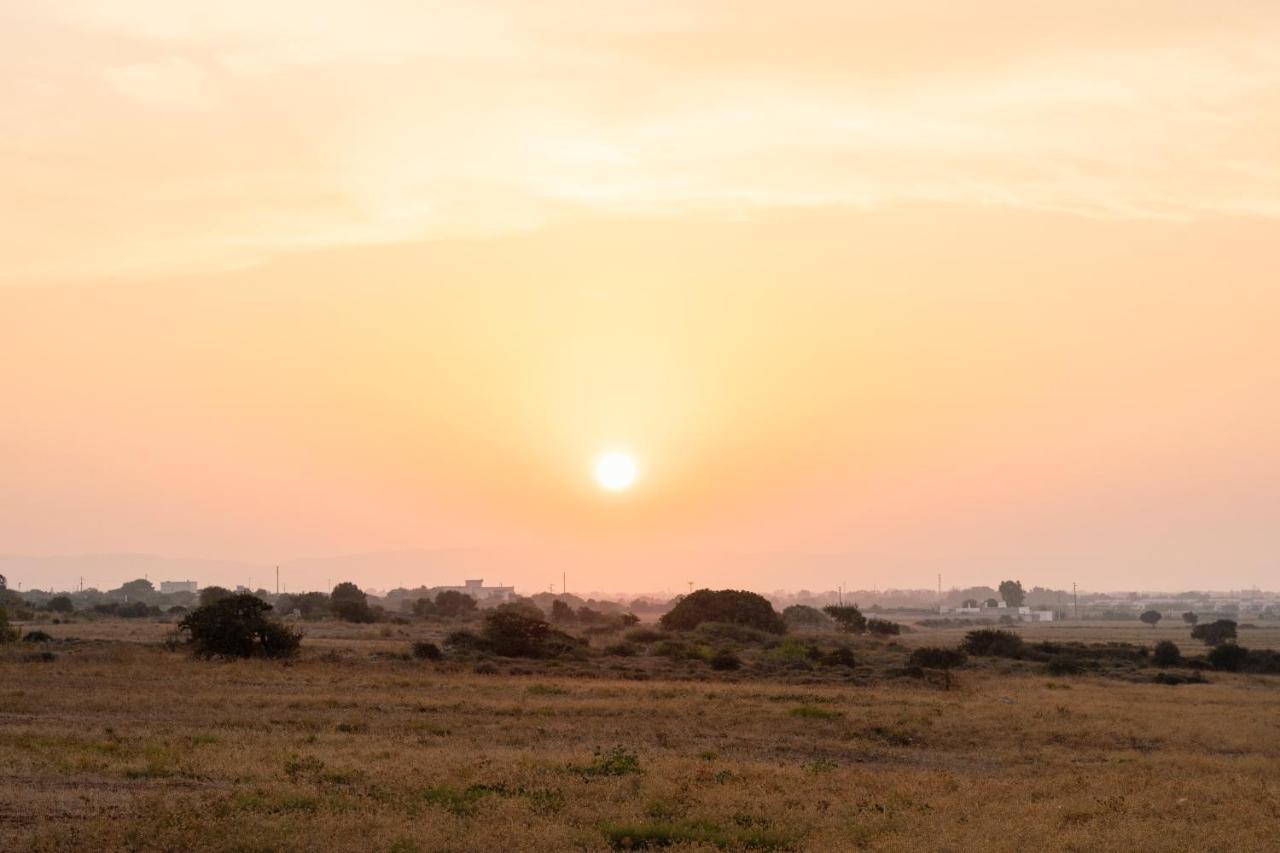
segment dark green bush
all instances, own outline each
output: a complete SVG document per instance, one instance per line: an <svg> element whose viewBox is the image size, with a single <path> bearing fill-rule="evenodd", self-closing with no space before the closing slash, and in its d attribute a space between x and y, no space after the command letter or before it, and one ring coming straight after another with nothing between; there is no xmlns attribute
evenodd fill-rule
<svg viewBox="0 0 1280 853"><path fill-rule="evenodd" d="M26 632L22 637L22 641L30 643L45 642L51 642L54 638L47 633L39 629Z"/></svg>
<svg viewBox="0 0 1280 853"><path fill-rule="evenodd" d="M475 600L469 595L453 590L444 590L437 594L434 601L434 607L436 614L448 618L455 618L465 616L474 613L477 608Z"/></svg>
<svg viewBox="0 0 1280 853"><path fill-rule="evenodd" d="M74 605L71 598L65 595L58 595L49 600L47 607L50 611L58 613L70 613L74 611Z"/></svg>
<svg viewBox="0 0 1280 853"><path fill-rule="evenodd" d="M709 662L711 667L716 670L726 671L737 670L742 666L742 662L740 658L730 650L722 649L712 656Z"/></svg>
<svg viewBox="0 0 1280 853"><path fill-rule="evenodd" d="M962 650L939 647L922 647L914 650L910 656L910 663L915 666L933 669L948 669L960 666L966 661L967 657Z"/></svg>
<svg viewBox="0 0 1280 853"><path fill-rule="evenodd" d="M666 636L663 632L647 627L637 627L628 632L624 635L627 640L638 643L649 643L656 642L665 638Z"/></svg>
<svg viewBox="0 0 1280 853"><path fill-rule="evenodd" d="M989 656L1013 658L1022 658L1027 650L1021 637L1014 633L998 629L980 629L968 632L961 646L962 650L971 655L978 656Z"/></svg>
<svg viewBox="0 0 1280 853"><path fill-rule="evenodd" d="M252 595L242 594L219 600L212 604L196 608L179 625L179 630L188 636L188 645L198 657L222 656L244 658L258 656L274 658L290 657L298 652L301 636L291 629L268 617L271 605Z"/></svg>
<svg viewBox="0 0 1280 853"><path fill-rule="evenodd" d="M867 631L876 636L892 636L901 634L901 627L897 622L875 618L872 618L867 621L866 626Z"/></svg>
<svg viewBox="0 0 1280 853"><path fill-rule="evenodd" d="M1191 637L1202 641L1207 645L1216 646L1235 639L1237 635L1237 623L1229 619L1220 619L1210 623L1197 624L1192 628Z"/></svg>
<svg viewBox="0 0 1280 853"><path fill-rule="evenodd" d="M1057 676L1081 674L1085 669L1082 663L1078 658L1068 655L1058 655L1051 658L1048 662L1046 667L1049 674Z"/></svg>
<svg viewBox="0 0 1280 853"><path fill-rule="evenodd" d="M849 649L845 647L838 647L820 656L820 660L824 665L833 666L842 666L851 668L856 666L856 659L854 653Z"/></svg>
<svg viewBox="0 0 1280 853"><path fill-rule="evenodd" d="M412 653L415 658L429 660L438 660L442 659L443 655L442 651L435 643L426 641L413 642Z"/></svg>
<svg viewBox="0 0 1280 853"><path fill-rule="evenodd" d="M739 590L720 590L700 589L682 598L676 606L659 619L663 627L670 630L691 630L706 622L718 622L745 626L776 634L786 633L786 625L768 600L755 593Z"/></svg>
<svg viewBox="0 0 1280 853"><path fill-rule="evenodd" d="M841 630L851 633L860 634L865 632L867 620L856 605L831 605L823 608L823 612L836 622Z"/></svg>
<svg viewBox="0 0 1280 853"><path fill-rule="evenodd" d="M487 643L484 639L473 632L465 629L452 632L444 639L444 646L451 651L463 653L487 649Z"/></svg>
<svg viewBox="0 0 1280 853"><path fill-rule="evenodd" d="M1250 654L1248 649L1231 643L1225 643L1214 647L1207 653L1206 658L1215 669L1233 672L1237 672L1243 668Z"/></svg>
<svg viewBox="0 0 1280 853"><path fill-rule="evenodd" d="M632 657L638 655L638 650L636 646L629 642L623 642L606 646L603 650L604 655L619 657Z"/></svg>
<svg viewBox="0 0 1280 853"><path fill-rule="evenodd" d="M554 628L545 620L529 616L517 609L503 606L491 611L486 615L482 635L490 650L499 655L510 657L544 658L559 656L581 648L581 641Z"/></svg>
<svg viewBox="0 0 1280 853"><path fill-rule="evenodd" d="M1179 647L1173 642L1169 640L1162 640L1157 643L1154 648L1151 660L1154 665L1164 667L1177 665L1181 660L1181 653Z"/></svg>

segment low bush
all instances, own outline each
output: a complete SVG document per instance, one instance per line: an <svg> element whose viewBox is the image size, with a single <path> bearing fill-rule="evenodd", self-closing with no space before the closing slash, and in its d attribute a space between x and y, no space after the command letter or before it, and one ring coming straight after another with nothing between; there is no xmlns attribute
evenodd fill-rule
<svg viewBox="0 0 1280 853"><path fill-rule="evenodd" d="M30 643L38 643L51 642L54 638L42 630L34 630L26 632L22 637L22 641Z"/></svg>
<svg viewBox="0 0 1280 853"><path fill-rule="evenodd" d="M1163 640L1156 643L1152 655L1151 660L1154 665L1164 667L1176 665L1181 662L1181 653L1179 647L1173 642L1169 640Z"/></svg>
<svg viewBox="0 0 1280 853"><path fill-rule="evenodd" d="M18 636L18 632L10 628L8 616L6 609L0 605L0 644L16 641Z"/></svg>
<svg viewBox="0 0 1280 853"><path fill-rule="evenodd" d="M1191 637L1203 641L1206 645L1215 646L1220 645L1236 638L1237 634L1237 623L1229 619L1219 619L1214 622L1197 624L1192 628Z"/></svg>
<svg viewBox="0 0 1280 853"><path fill-rule="evenodd" d="M822 664L829 666L842 666L851 668L856 666L856 659L854 653L849 648L843 647L838 647L820 656L820 660Z"/></svg>
<svg viewBox="0 0 1280 853"><path fill-rule="evenodd" d="M1167 685L1198 684L1208 683L1206 678L1198 672L1184 673L1180 673L1158 672L1152 679L1153 683Z"/></svg>
<svg viewBox="0 0 1280 853"><path fill-rule="evenodd" d="M819 629L828 628L833 625L833 620L828 616L818 609L807 605L792 605L785 608L781 615L788 628L806 628Z"/></svg>
<svg viewBox="0 0 1280 853"><path fill-rule="evenodd" d="M665 633L655 629L646 627L637 627L627 632L624 636L629 641L639 643L650 643L659 641L666 637Z"/></svg>
<svg viewBox="0 0 1280 853"><path fill-rule="evenodd" d="M1082 674L1085 670L1085 667L1079 659L1070 655L1056 655L1049 660L1046 667L1048 673L1057 676Z"/></svg>
<svg viewBox="0 0 1280 853"><path fill-rule="evenodd" d="M452 632L445 638L444 643L445 648L454 653L465 653L484 650L488 647L485 640L473 632L465 629Z"/></svg>
<svg viewBox="0 0 1280 853"><path fill-rule="evenodd" d="M727 589L723 590L702 589L693 592L683 598L669 611L659 619L664 629L691 630L706 622L717 622L745 626L776 634L786 633L786 625L768 600L754 592Z"/></svg>
<svg viewBox="0 0 1280 853"><path fill-rule="evenodd" d="M841 630L851 633L860 634L865 632L867 620L856 605L831 605L823 608L823 612L835 621Z"/></svg>
<svg viewBox="0 0 1280 853"><path fill-rule="evenodd" d="M868 633L877 636L895 636L901 633L901 627L897 622L875 618L867 619L866 628Z"/></svg>
<svg viewBox="0 0 1280 853"><path fill-rule="evenodd" d="M922 647L914 650L910 656L910 663L915 666L932 669L948 669L960 666L965 663L967 657L963 650L939 647Z"/></svg>
<svg viewBox="0 0 1280 853"><path fill-rule="evenodd" d="M734 642L749 645L771 645L779 642L776 634L742 625L720 622L706 622L699 625L693 633L696 640L709 643Z"/></svg>
<svg viewBox="0 0 1280 853"><path fill-rule="evenodd" d="M604 648L603 653L608 656L619 657L633 657L638 654L638 650L636 646L629 642L622 642L609 645Z"/></svg>
<svg viewBox="0 0 1280 853"><path fill-rule="evenodd" d="M736 654L731 651L726 649L722 649L715 653L711 658L709 662L712 669L723 671L738 670L742 665L742 661Z"/></svg>
<svg viewBox="0 0 1280 853"><path fill-rule="evenodd" d="M586 766L579 769L584 776L622 776L641 773L642 769L640 765L638 754L621 746L616 746L609 750L595 749L592 762Z"/></svg>
<svg viewBox="0 0 1280 853"><path fill-rule="evenodd" d="M434 642L420 641L412 643L412 653L415 658L429 660L440 660L444 656L441 650Z"/></svg>
<svg viewBox="0 0 1280 853"><path fill-rule="evenodd" d="M1207 653L1206 658L1214 669L1235 672L1243 668L1249 656L1249 650L1233 643L1225 643L1214 647Z"/></svg>
<svg viewBox="0 0 1280 853"><path fill-rule="evenodd" d="M179 630L188 637L187 644L198 657L256 657L284 658L295 655L299 648L301 635L267 616L272 606L252 595L241 593L195 609L179 625Z"/></svg>
<svg viewBox="0 0 1280 853"><path fill-rule="evenodd" d="M482 635L489 649L499 655L507 657L544 658L561 656L582 648L581 641L552 627L547 621L529 616L515 609L500 607L486 614Z"/></svg>
<svg viewBox="0 0 1280 853"><path fill-rule="evenodd" d="M981 629L968 632L961 646L962 650L971 655L1017 658L1025 656L1027 649L1021 637L1014 633L998 629Z"/></svg>

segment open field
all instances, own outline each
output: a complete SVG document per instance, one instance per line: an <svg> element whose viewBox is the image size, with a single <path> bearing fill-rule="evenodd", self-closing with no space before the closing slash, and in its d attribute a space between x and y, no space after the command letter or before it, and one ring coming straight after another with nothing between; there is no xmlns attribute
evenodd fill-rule
<svg viewBox="0 0 1280 853"><path fill-rule="evenodd" d="M832 682L797 672L780 679L703 672L696 682L685 668L623 673L501 661L495 674L476 674L471 666L404 659L405 639L378 626L315 625L297 662L199 662L158 645L166 625L106 621L47 626L50 632L83 640L50 644L52 661L12 647L0 654L0 849L433 850L590 850L671 842L692 848L829 850L852 849L1274 850L1280 807L1280 678L1210 673L1210 683L1171 687L1105 678L1003 672L971 661L948 692L914 679ZM900 638L906 644L946 633L921 631ZM1062 640L1065 625L1030 628ZM890 652L857 643L860 659Z"/></svg>

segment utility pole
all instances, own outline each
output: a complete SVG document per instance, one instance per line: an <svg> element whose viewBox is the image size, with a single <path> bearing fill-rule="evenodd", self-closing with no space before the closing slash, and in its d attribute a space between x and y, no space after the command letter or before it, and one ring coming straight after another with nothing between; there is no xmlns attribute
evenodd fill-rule
<svg viewBox="0 0 1280 853"><path fill-rule="evenodd" d="M689 590L690 595L692 592L693 581L689 580L688 582Z"/></svg>
<svg viewBox="0 0 1280 853"><path fill-rule="evenodd" d="M280 594L279 566L277 565L275 568L276 581L275 585L275 589L276 595Z"/></svg>

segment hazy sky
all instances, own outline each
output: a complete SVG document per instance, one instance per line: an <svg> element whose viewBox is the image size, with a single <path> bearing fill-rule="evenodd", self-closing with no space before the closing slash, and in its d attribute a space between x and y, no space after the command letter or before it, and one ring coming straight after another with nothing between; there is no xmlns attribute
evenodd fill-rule
<svg viewBox="0 0 1280 853"><path fill-rule="evenodd" d="M567 569L589 589L680 589L686 580L751 587L922 586L998 582L1107 588L1280 586L1280 5L1271 2L609 3L0 2L0 554L144 551L255 562L409 547L501 551L505 582L538 589ZM632 452L641 471L634 490L606 495L590 479L593 460L608 448ZM359 583L453 582L424 568L422 578L360 576Z"/></svg>

